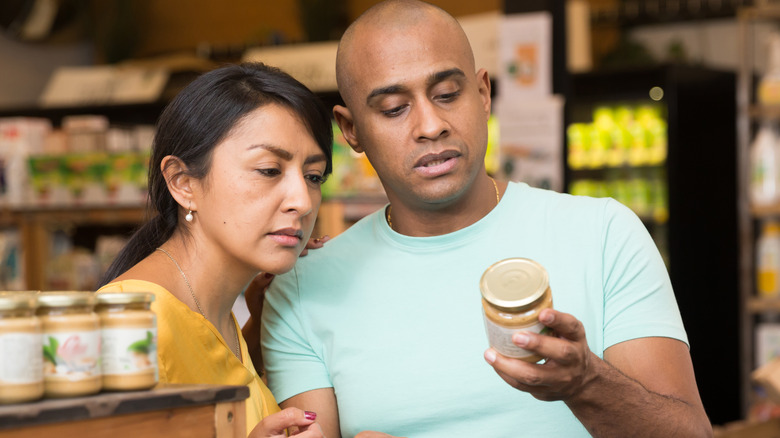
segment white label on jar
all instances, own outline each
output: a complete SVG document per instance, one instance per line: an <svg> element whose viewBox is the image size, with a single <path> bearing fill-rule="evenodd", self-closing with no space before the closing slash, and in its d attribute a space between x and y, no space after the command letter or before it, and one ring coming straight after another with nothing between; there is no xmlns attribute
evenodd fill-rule
<svg viewBox="0 0 780 438"><path fill-rule="evenodd" d="M522 358L532 356L537 354L519 347L512 342L512 335L517 332L524 332L541 333L549 331L546 326L538 322L529 326L521 328L506 328L495 323L484 315L484 310L483 315L488 339L490 346L503 355L512 358Z"/></svg>
<svg viewBox="0 0 780 438"><path fill-rule="evenodd" d="M43 339L44 376L63 378L74 381L100 376L100 333L98 329L88 331L45 333Z"/></svg>
<svg viewBox="0 0 780 438"><path fill-rule="evenodd" d="M23 333L8 333L0 335L0 384L23 384L40 383L43 378L43 364L41 352L42 345L40 333L33 334Z"/></svg>
<svg viewBox="0 0 780 438"><path fill-rule="evenodd" d="M102 329L102 360L103 374L109 375L122 374L131 374L152 369L157 370L157 337L156 328L128 329Z"/></svg>

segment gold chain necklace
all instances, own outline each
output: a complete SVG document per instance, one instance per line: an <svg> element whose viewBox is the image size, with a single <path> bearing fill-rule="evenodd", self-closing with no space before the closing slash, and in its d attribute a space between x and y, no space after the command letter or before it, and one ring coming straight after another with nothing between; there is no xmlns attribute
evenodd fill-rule
<svg viewBox="0 0 780 438"><path fill-rule="evenodd" d="M489 177L492 182L494 186L496 197L496 205L498 205L500 201L500 196L496 181L491 177ZM391 215L392 205L389 205L387 211L387 221L390 228L393 229L393 223L392 225Z"/></svg>
<svg viewBox="0 0 780 438"><path fill-rule="evenodd" d="M196 305L197 309L202 316L207 320L208 320L203 311L200 305L199 301L195 295L193 290L189 282L187 277L178 263L174 258L169 252L162 248L158 247L157 250L163 252L174 263L176 267L179 271ZM236 351L231 351L240 360L241 360L239 339L238 338L237 329L234 322L234 332L233 330L236 348Z"/></svg>

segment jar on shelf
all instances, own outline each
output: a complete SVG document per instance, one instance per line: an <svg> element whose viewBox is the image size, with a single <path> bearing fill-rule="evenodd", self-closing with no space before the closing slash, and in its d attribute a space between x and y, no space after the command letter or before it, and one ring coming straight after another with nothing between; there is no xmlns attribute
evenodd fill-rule
<svg viewBox="0 0 780 438"><path fill-rule="evenodd" d="M158 378L157 351L157 330L156 317L150 307L155 297L151 292L107 292L97 294L96 312L100 316L102 348L101 358L102 368L102 386L104 390L124 391L148 389L156 385Z"/></svg>
<svg viewBox="0 0 780 438"><path fill-rule="evenodd" d="M511 341L514 333L523 331L549 335L553 332L538 320L539 312L553 306L548 274L542 265L532 260L524 258L509 258L498 262L487 268L480 279L480 289L482 294L483 314L489 345L502 355L535 363L543 358L539 355L519 347Z"/></svg>
<svg viewBox="0 0 780 438"><path fill-rule="evenodd" d="M63 291L61 292L42 292L38 294L38 315L42 322L43 334L43 353L45 397L58 398L82 396L96 393L101 390L100 343L100 320L94 310L95 294L91 292Z"/></svg>
<svg viewBox="0 0 780 438"><path fill-rule="evenodd" d="M41 323L35 314L37 303L35 292L25 291L8 292L2 291L0 295L0 404L9 404L33 401L42 397L44 392L42 356L42 335Z"/></svg>

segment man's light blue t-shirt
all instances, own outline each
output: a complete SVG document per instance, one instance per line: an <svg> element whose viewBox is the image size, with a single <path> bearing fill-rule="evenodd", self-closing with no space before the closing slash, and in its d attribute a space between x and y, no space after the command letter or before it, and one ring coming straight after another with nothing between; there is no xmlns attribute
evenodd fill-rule
<svg viewBox="0 0 780 438"><path fill-rule="evenodd" d="M429 237L408 237L389 229L381 209L299 261L294 270L275 279L267 295L263 316L262 344L270 388L279 402L307 390L333 387L337 398L342 436L350 437L363 430L377 430L397 436L422 437L563 437L590 436L563 402L541 402L505 383L482 358L488 345L483 321L479 280L487 266L509 257L530 257L548 270L555 309L574 315L583 322L589 347L601 358L605 349L622 341L655 335L687 341L666 268L645 227L631 211L614 200L577 197L529 187L521 183L510 183L499 205L477 223L448 235Z"/></svg>

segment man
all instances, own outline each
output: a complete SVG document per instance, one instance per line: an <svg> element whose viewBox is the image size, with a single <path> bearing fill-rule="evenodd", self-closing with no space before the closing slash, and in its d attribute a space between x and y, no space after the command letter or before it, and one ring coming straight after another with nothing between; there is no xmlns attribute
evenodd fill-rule
<svg viewBox="0 0 780 438"><path fill-rule="evenodd" d="M378 173L390 201L388 207L369 216L298 263L293 272L275 279L265 299L262 340L270 387L283 407L294 406L315 412L326 436L352 436L366 428L400 436L672 437L713 435L698 394L684 331L665 267L642 223L629 210L615 202L559 194L516 183L495 183L483 168L491 103L489 78L485 69L476 70L470 44L456 20L440 9L414 0L384 2L368 10L347 30L340 43L337 59L337 81L345 106L334 107L335 118L353 150L365 153ZM559 337L517 333L513 342L548 359L534 364L504 357L487 347L478 284L485 268L507 257L526 257L541 263L549 272L555 310L544 310L540 317Z"/></svg>

